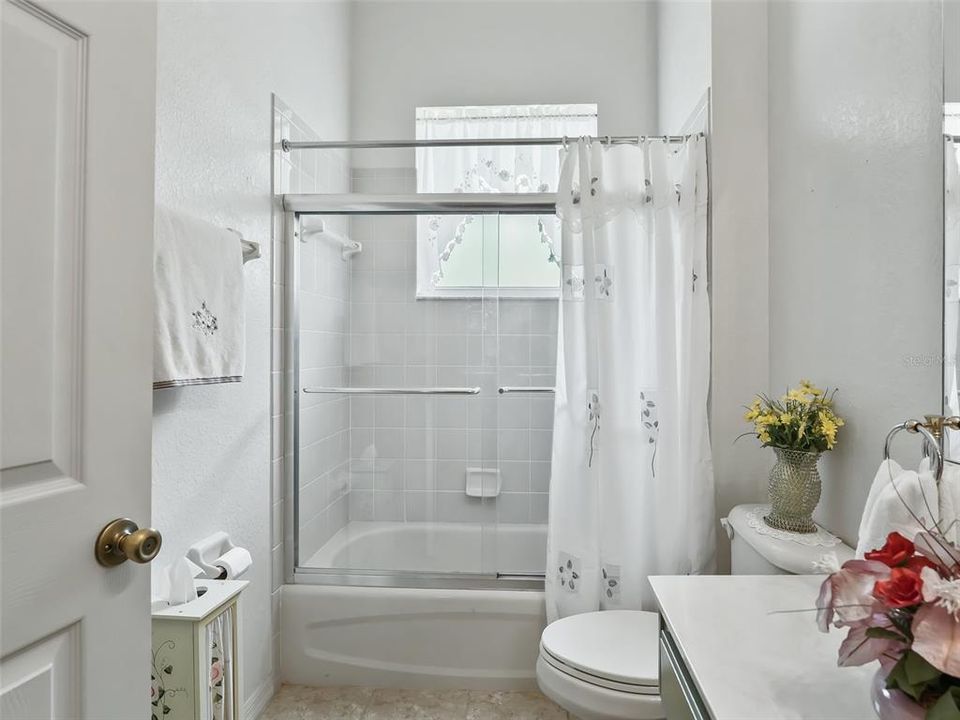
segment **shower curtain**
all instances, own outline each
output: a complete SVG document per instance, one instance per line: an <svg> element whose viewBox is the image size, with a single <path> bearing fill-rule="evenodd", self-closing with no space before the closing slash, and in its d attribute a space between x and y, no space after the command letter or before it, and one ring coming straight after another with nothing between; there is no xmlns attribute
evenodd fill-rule
<svg viewBox="0 0 960 720"><path fill-rule="evenodd" d="M606 145L584 138L563 151L557 204L562 223L562 284L546 576L548 620L596 609L652 609L649 575L701 573L712 569L715 551L714 489L707 415L710 334L706 247L707 182L705 140L695 135L680 145L654 139L631 145Z"/></svg>

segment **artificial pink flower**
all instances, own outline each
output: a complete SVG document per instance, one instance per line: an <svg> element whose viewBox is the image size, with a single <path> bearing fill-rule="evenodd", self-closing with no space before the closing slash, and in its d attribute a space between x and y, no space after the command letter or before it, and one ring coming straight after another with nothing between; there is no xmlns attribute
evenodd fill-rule
<svg viewBox="0 0 960 720"><path fill-rule="evenodd" d="M882 562L892 568L903 564L914 555L914 543L897 532L891 532L882 548L864 553L864 559Z"/></svg>
<svg viewBox="0 0 960 720"><path fill-rule="evenodd" d="M827 632L835 614L839 624L849 625L867 619L872 615L876 601L872 593L877 582L889 578L891 571L887 565L879 561L865 560L849 560L842 565L840 570L828 576L822 584L817 603L818 614L816 619L821 632Z"/></svg>
<svg viewBox="0 0 960 720"><path fill-rule="evenodd" d="M882 616L875 616L876 624L864 623L850 628L847 636L840 646L838 657L838 665L843 667L858 666L879 660L883 668L888 669L897 662L907 647L905 641L889 638L872 638L867 636L867 631L872 627L881 627L888 628L892 627L888 619Z"/></svg>
<svg viewBox="0 0 960 720"><path fill-rule="evenodd" d="M960 623L955 616L938 604L926 604L919 608L914 617L911 629L914 637L912 649L940 671L954 677L960 677Z"/></svg>

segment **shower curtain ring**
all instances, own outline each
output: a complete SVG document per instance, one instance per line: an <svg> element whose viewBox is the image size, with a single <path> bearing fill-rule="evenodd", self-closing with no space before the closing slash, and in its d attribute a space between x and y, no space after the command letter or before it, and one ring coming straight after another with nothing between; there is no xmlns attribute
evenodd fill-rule
<svg viewBox="0 0 960 720"><path fill-rule="evenodd" d="M568 138L565 134L562 138L562 147L565 152L568 148Z"/></svg>
<svg viewBox="0 0 960 720"><path fill-rule="evenodd" d="M606 138L606 143L608 146L612 146L612 140L610 135L607 135Z"/></svg>

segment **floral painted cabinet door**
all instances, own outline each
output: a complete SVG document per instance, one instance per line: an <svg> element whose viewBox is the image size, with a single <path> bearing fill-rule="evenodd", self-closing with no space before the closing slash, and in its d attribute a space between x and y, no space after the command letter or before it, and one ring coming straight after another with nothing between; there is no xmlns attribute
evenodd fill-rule
<svg viewBox="0 0 960 720"><path fill-rule="evenodd" d="M186 604L153 609L153 646L151 692L152 720L238 720L240 696L239 679L238 606L239 596L247 581L198 580L198 594L202 586L207 590L195 600Z"/></svg>

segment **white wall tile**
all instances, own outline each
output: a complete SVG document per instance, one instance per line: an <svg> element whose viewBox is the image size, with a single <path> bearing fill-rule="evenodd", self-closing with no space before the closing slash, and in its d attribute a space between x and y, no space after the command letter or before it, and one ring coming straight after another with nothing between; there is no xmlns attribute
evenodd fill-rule
<svg viewBox="0 0 960 720"><path fill-rule="evenodd" d="M400 491L376 491L374 499L374 520L379 521L402 521L404 512L404 493Z"/></svg>
<svg viewBox="0 0 960 720"><path fill-rule="evenodd" d="M500 430L498 435L499 441L499 455L502 460L515 460L528 461L530 458L530 432L518 432L511 430Z"/></svg>
<svg viewBox="0 0 960 720"><path fill-rule="evenodd" d="M530 466L530 491L537 493L547 493L549 489L551 473L551 463L549 462L532 462Z"/></svg>
<svg viewBox="0 0 960 720"><path fill-rule="evenodd" d="M372 521L374 517L373 509L374 497L374 492L371 490L360 490L352 489L349 495L349 520Z"/></svg>
<svg viewBox="0 0 960 720"><path fill-rule="evenodd" d="M438 489L443 491L464 492L466 480L465 474L467 465L465 460L438 460L436 463L436 476Z"/></svg>
<svg viewBox="0 0 960 720"><path fill-rule="evenodd" d="M517 461L500 461L499 466L501 475L502 491L506 493L525 493L530 491L530 486L531 464L527 462Z"/></svg>

